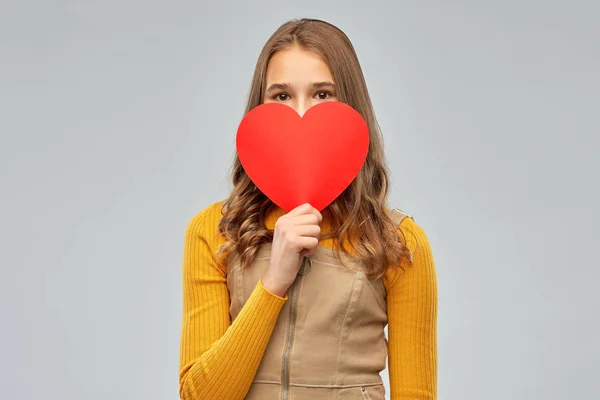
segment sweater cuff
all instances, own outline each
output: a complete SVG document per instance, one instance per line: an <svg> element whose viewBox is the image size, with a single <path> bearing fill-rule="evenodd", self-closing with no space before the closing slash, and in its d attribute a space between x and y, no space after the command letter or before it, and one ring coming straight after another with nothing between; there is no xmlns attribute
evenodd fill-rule
<svg viewBox="0 0 600 400"><path fill-rule="evenodd" d="M288 296L287 293L282 297L275 294L266 289L263 284L262 279L259 279L256 290L260 293L260 297L264 297L271 298L270 301L276 303L284 303L288 300Z"/></svg>

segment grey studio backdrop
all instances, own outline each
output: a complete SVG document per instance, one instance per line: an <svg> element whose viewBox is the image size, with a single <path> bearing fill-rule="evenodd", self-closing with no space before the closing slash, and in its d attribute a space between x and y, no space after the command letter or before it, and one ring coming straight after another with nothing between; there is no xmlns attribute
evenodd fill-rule
<svg viewBox="0 0 600 400"><path fill-rule="evenodd" d="M227 196L236 127L241 119L256 57L267 38L284 20L305 16L329 20L347 32L358 52L385 140L385 148L393 178L392 203L413 215L429 236L436 263L439 288L439 398L444 400L515 399L586 399L599 398L598 243L598 181L600 34L597 18L600 7L594 1L397 1L291 2L261 1L226 3L195 1L3 1L0 6L0 201L0 399L178 399L178 359L181 316L181 264L184 234L188 221L204 207Z"/></svg>

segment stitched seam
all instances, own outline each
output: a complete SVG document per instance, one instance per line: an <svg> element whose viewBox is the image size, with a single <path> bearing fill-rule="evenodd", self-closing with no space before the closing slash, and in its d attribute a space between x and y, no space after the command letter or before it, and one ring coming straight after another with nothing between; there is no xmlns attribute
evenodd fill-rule
<svg viewBox="0 0 600 400"><path fill-rule="evenodd" d="M337 385L329 385L307 384L297 384L299 383L289 384L292 386L302 387L309 388L321 388L342 389L347 388L364 387L368 387L379 386L383 384L381 382L377 382L375 383L364 383Z"/></svg>
<svg viewBox="0 0 600 400"><path fill-rule="evenodd" d="M326 265L338 267L340 267L347 270L354 271L358 271L354 269L341 264L327 262L310 257L307 257L314 263L320 263ZM270 256L266 256L268 257L258 257L254 259L256 260L265 260L270 258ZM355 260L350 260L351 263Z"/></svg>
<svg viewBox="0 0 600 400"><path fill-rule="evenodd" d="M316 262L328 265L340 267L352 271L357 271L354 269L350 268L345 265L337 263L333 263L321 260L308 256L312 262ZM360 261L357 256L353 255L349 253L342 252L342 256L348 257L347 261L351 263L353 262ZM318 250L326 251L328 256L332 252L341 252L341 250L335 250L326 246L318 245ZM265 256L257 257L256 256L255 260L262 260L269 259L270 255ZM270 249L273 243L266 243L261 246L265 246Z"/></svg>
<svg viewBox="0 0 600 400"><path fill-rule="evenodd" d="M369 278L364 273L360 271L355 271L357 272L363 276L367 283L368 284L369 284L373 291L375 296L376 300L381 307L385 310L387 306L386 305L382 303L382 301L379 296L379 292L377 290L373 285L373 284Z"/></svg>
<svg viewBox="0 0 600 400"><path fill-rule="evenodd" d="M277 381L259 380L254 380L253 383L266 384L281 384L281 382Z"/></svg>
<svg viewBox="0 0 600 400"><path fill-rule="evenodd" d="M340 333L338 341L338 352L336 362L336 369L335 367L336 375L336 385L338 385L340 378L339 367L339 363L341 355L341 345L346 331L347 325L346 321L347 321L351 306L355 303L355 297L357 292L357 278L361 275L354 274L352 284L352 291L349 297L348 303L341 326Z"/></svg>

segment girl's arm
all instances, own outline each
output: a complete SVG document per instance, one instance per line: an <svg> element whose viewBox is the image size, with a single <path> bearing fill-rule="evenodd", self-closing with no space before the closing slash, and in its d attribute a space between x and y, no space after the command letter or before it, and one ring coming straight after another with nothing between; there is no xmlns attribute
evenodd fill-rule
<svg viewBox="0 0 600 400"><path fill-rule="evenodd" d="M397 268L388 268L384 280L387 290L389 370L392 400L433 400L437 399L437 318L438 300L436 272L429 242L423 230L410 218L405 218L401 224L401 228L407 240L407 245L413 253L413 264L403 261L404 270Z"/></svg>
<svg viewBox="0 0 600 400"><path fill-rule="evenodd" d="M180 398L185 400L200 399L204 400L219 399L243 399L251 385L264 353L277 320L280 311L287 299L287 294L284 298L275 295L266 290L260 281L233 323L230 322L229 307L230 303L225 271L219 268L215 262L216 248L221 244L215 232L220 214L220 203L215 203L198 214L190 221L185 235L183 269L183 314L180 355Z"/></svg>

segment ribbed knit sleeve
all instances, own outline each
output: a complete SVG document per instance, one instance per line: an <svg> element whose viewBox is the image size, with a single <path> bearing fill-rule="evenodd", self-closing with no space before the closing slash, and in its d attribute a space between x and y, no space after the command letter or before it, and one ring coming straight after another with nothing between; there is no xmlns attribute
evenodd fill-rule
<svg viewBox="0 0 600 400"><path fill-rule="evenodd" d="M250 387L257 371L280 312L288 296L282 298L266 290L260 280L234 322L230 322L229 307L230 303L225 271L216 265L216 248L223 242L217 235L216 229L220 213L219 203L215 203L199 213L190 221L185 234L183 265L183 316L180 347L180 398L186 400L228 400L243 399Z"/></svg>
<svg viewBox="0 0 600 400"><path fill-rule="evenodd" d="M390 392L392 400L437 400L437 320L438 298L436 272L429 242L423 230L410 218L405 218L400 227L407 241L407 245L413 254L413 265L403 261L404 270L397 268L387 268L384 280L387 291L388 329L388 367L390 379Z"/></svg>

